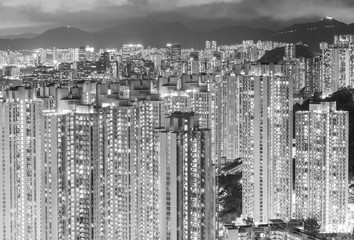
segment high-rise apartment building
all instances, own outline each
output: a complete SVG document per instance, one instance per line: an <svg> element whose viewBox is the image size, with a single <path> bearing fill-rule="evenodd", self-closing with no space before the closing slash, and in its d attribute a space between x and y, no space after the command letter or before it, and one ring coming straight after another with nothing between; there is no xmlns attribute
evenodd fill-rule
<svg viewBox="0 0 354 240"><path fill-rule="evenodd" d="M205 50L210 50L211 46L211 45L210 41L206 41L205 46Z"/></svg>
<svg viewBox="0 0 354 240"><path fill-rule="evenodd" d="M354 49L353 45L351 41L341 41L335 38L336 44L330 45L326 43L321 43L322 57L321 75L322 85L322 95L327 96L331 94L339 89L343 87L354 87Z"/></svg>
<svg viewBox="0 0 354 240"><path fill-rule="evenodd" d="M269 219L278 219L289 220L291 215L292 173L292 84L290 77L286 76L276 75L272 73L268 75L248 76L242 76L240 84L240 113L241 117L240 130L240 151L244 166L242 184L242 201L243 215L253 218L255 222L268 222Z"/></svg>
<svg viewBox="0 0 354 240"><path fill-rule="evenodd" d="M215 95L216 100L215 102L215 106L213 110L215 118L216 133L217 150L221 156L227 158L225 159L233 160L240 157L239 147L240 147L239 139L240 127L240 102L239 98L240 96L239 92L240 88L240 80L241 76L229 75L222 76L215 76Z"/></svg>
<svg viewBox="0 0 354 240"><path fill-rule="evenodd" d="M92 164L98 159L97 139L94 137L97 136L97 114L85 106L77 106L76 111L58 117L59 125L58 133L61 138L58 138L58 147L61 152L60 157L58 157L58 163L65 164L64 171L64 179L65 183L63 197L64 212L65 212L63 235L70 239L79 239L88 240L92 239L92 208L93 204L92 193Z"/></svg>
<svg viewBox="0 0 354 240"><path fill-rule="evenodd" d="M87 159L86 163L92 165L91 184L92 193L83 196L85 201L77 203L79 209L85 209L86 203L93 207L87 211L87 215L81 216L84 210L75 211L80 217L75 217L81 221L82 217L91 216L88 225L85 217L80 224L80 228L72 228L68 230L76 229L75 233L86 237L86 226L92 231L91 238L96 239L159 239L159 207L158 203L159 197L159 167L156 146L158 139L156 129L161 128L166 106L159 100L158 96L149 94L149 88L138 89L132 86L130 94L142 98L122 99L118 99L118 93L115 84L99 84L97 92L98 107L93 113L89 107L86 116L95 121L90 124L91 128L84 131L79 129L86 127L86 121L75 125L75 130L86 137L76 144L90 145L92 149L81 152L93 156L91 160ZM78 185L70 191L83 191ZM66 139L68 146L75 144ZM77 104L75 114L80 108ZM144 92L140 96L136 91ZM80 119L84 117L80 111ZM82 187L90 187L87 183ZM79 182L86 183L83 179ZM91 200L84 198L89 196ZM88 193L85 188L84 193Z"/></svg>
<svg viewBox="0 0 354 240"><path fill-rule="evenodd" d="M290 61L294 59L295 59L296 55L296 45L292 43L287 43L285 46L285 59Z"/></svg>
<svg viewBox="0 0 354 240"><path fill-rule="evenodd" d="M211 50L213 51L217 51L217 42L216 41L212 41L211 46Z"/></svg>
<svg viewBox="0 0 354 240"><path fill-rule="evenodd" d="M138 57L141 57L142 50L144 49L144 46L140 44L124 44L121 50L122 60L124 62L126 62L130 60L138 59Z"/></svg>
<svg viewBox="0 0 354 240"><path fill-rule="evenodd" d="M201 128L213 129L212 124L213 113L211 92L208 89L207 85L202 83L200 75L182 75L180 80L173 82L170 79L170 82L161 85L159 90L163 92L162 97L165 103L168 113L171 113L175 111L188 112L192 111L197 114L197 118L199 118L199 123Z"/></svg>
<svg viewBox="0 0 354 240"><path fill-rule="evenodd" d="M159 209L158 200L159 178L158 152L156 151L157 133L155 129L162 127L162 121L164 117L164 105L162 101L158 100L145 100L137 103L138 113L138 119L137 123L139 127L138 138L138 153L136 177L137 179L137 214L137 234L139 239L158 239L159 221Z"/></svg>
<svg viewBox="0 0 354 240"><path fill-rule="evenodd" d="M348 112L342 111L336 111L336 102L326 102L319 104L310 104L310 111L300 111L296 113L296 151L295 174L296 208L295 216L299 219L315 217L319 222L321 226L321 230L325 232L346 232L348 197L348 145L349 123Z"/></svg>
<svg viewBox="0 0 354 240"><path fill-rule="evenodd" d="M0 160L2 168L0 194L2 201L0 222L2 239L88 239L159 239L159 160L156 147L158 136L156 129L162 127L165 111L165 104L155 95L143 94L141 100L117 99L119 94L116 84L112 83L108 88L105 84L97 84L97 109L90 101L85 101L85 91L73 87L69 90L65 88L58 88L54 91L41 91L41 98L37 98L37 92L32 89L21 88L2 93L4 101L0 104L1 115L0 120L1 142ZM45 98L50 92L57 97Z"/></svg>
<svg viewBox="0 0 354 240"><path fill-rule="evenodd" d="M350 34L345 34L347 35L335 35L334 38L334 44L353 44L354 42L354 35Z"/></svg>
<svg viewBox="0 0 354 240"><path fill-rule="evenodd" d="M174 112L167 118L166 129L159 133L159 167L160 171L159 176L160 187L159 192L159 199L160 239L180 240L195 239L215 239L215 179L214 175L215 171L211 159L211 135L210 130L199 127L198 120L193 113L188 113Z"/></svg>
<svg viewBox="0 0 354 240"><path fill-rule="evenodd" d="M65 169L65 162L63 162L62 154L63 149L58 149L58 139L62 139L62 132L57 130L59 122L58 115L55 110L44 110L41 115L41 139L36 140L41 144L41 157L42 155L40 166L42 174L37 179L41 184L40 190L41 192L41 204L40 206L41 210L42 234L40 239L47 240L58 240L62 239L66 236L64 230L65 196L64 187L67 183L64 181Z"/></svg>
<svg viewBox="0 0 354 240"><path fill-rule="evenodd" d="M118 239L137 239L135 226L136 222L133 216L137 209L137 200L136 196L137 190L136 178L138 169L136 164L137 160L137 148L136 140L137 128L136 126L137 112L134 106L130 105L127 100L117 100L104 107L97 110L98 112L98 158L93 164L93 228L94 235L93 239L105 239L109 240Z"/></svg>
<svg viewBox="0 0 354 240"><path fill-rule="evenodd" d="M317 93L322 92L321 70L321 69L321 56L317 56L319 55L309 58L304 58L299 61L304 61L305 73L305 91L312 93L319 92Z"/></svg>
<svg viewBox="0 0 354 240"><path fill-rule="evenodd" d="M83 62L86 61L86 47L84 46L80 46L78 50L78 58L79 62Z"/></svg>
<svg viewBox="0 0 354 240"><path fill-rule="evenodd" d="M170 43L168 44L167 45L167 60L171 69L177 71L177 70L181 70L182 66L182 60L181 49L181 45L177 43L172 44Z"/></svg>
<svg viewBox="0 0 354 240"><path fill-rule="evenodd" d="M97 199L97 195L93 194L93 178L95 175L92 167L97 165L99 153L98 115L95 112L92 107L71 102L76 105L74 109L67 108L71 105L58 104L58 109L43 111L42 118L43 125L41 147L43 153L42 166L43 177L37 180L42 184L43 197L42 201L44 236L40 239L80 239L89 240L94 239L96 228L92 220L98 218L94 214L98 204L96 204L104 199Z"/></svg>
<svg viewBox="0 0 354 240"><path fill-rule="evenodd" d="M114 92L103 84L99 84L99 103L101 107L98 111L99 115L99 158L98 165L94 166L94 173L97 179L94 183L95 189L94 205L96 209L95 219L96 235L101 234L94 239L142 239L159 239L159 190L160 186L159 177L159 161L157 148L158 136L156 129L160 129L163 125L166 111L165 104L158 96L151 94L151 81L135 81L131 83L128 99L118 99ZM105 199L100 201L101 197Z"/></svg>
<svg viewBox="0 0 354 240"><path fill-rule="evenodd" d="M39 144L41 137L41 120L40 115L44 105L42 101L36 98L35 91L22 87L18 89L5 91L3 100L0 104L0 162L1 166L0 189L0 197L1 201L0 208L0 238L13 240L22 239L42 239L41 232L43 227L43 223L41 218L42 210L41 200L42 196L40 178L42 174L41 170L41 149Z"/></svg>

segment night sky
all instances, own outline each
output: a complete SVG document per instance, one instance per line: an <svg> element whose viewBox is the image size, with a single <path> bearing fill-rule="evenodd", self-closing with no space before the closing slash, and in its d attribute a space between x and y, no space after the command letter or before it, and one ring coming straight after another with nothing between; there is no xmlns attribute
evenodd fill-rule
<svg viewBox="0 0 354 240"><path fill-rule="evenodd" d="M195 28L214 28L232 25L246 25L277 30L290 24L298 22L314 21L329 15L346 23L354 23L354 0L215 0L108 0L0 0L0 35L13 34L28 32L40 33L50 28L72 25L87 31L93 31L113 26L130 19L151 19L162 22L177 21L188 23L195 23L189 26Z"/></svg>

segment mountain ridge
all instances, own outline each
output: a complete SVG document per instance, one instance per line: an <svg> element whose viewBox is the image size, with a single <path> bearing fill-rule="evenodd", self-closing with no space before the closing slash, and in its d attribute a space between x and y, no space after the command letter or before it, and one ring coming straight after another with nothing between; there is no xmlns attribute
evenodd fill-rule
<svg viewBox="0 0 354 240"><path fill-rule="evenodd" d="M301 42L308 45L312 51L319 52L319 43L324 42L333 43L333 39L335 35L354 34L354 23L350 24L344 23L330 17L326 17L317 22L299 23L283 29L270 35L266 39L268 40L295 43Z"/></svg>
<svg viewBox="0 0 354 240"><path fill-rule="evenodd" d="M22 38L26 39L33 38L41 34L30 32L23 32L25 33L16 34L12 34L0 36L0 39L17 39Z"/></svg>
<svg viewBox="0 0 354 240"><path fill-rule="evenodd" d="M12 49L17 50L35 48L72 48L83 45L89 45L98 48L110 48L115 47L119 48L126 43L141 43L146 46L163 47L168 42L178 42L187 48L203 48L206 40L216 40L220 44L229 44L238 42L247 39L260 40L273 32L266 29L255 29L245 26L234 26L206 31L200 31L191 29L179 22L164 22L158 23L148 29L144 29L126 34L123 31L121 26L116 29L114 27L94 32L87 32L75 27L62 27L48 30L33 38L27 39L0 39L0 49Z"/></svg>
<svg viewBox="0 0 354 240"><path fill-rule="evenodd" d="M257 62L262 63L278 63L284 60L285 55L285 51L284 47L280 47L266 52L264 56L257 61ZM308 58L313 57L313 53L308 49L308 47L301 45L296 45L295 57L298 58L305 57L303 58Z"/></svg>
<svg viewBox="0 0 354 240"><path fill-rule="evenodd" d="M98 48L120 48L123 44L130 43L140 43L145 46L162 47L168 42L179 42L184 48L204 48L204 44L206 40L213 40L217 41L219 45L228 44L239 43L243 40L268 40L282 42L289 42L296 43L301 42L308 45L311 51L319 51L319 42L325 42L332 43L334 35L349 34L354 34L354 23L346 24L335 19L328 17L315 22L298 23L274 32L274 31L263 28L254 28L242 25L235 26L231 25L210 30L205 30L193 29L178 21L170 22L161 22L148 19L142 23L143 19L132 21L123 21L112 27L105 28L98 31L88 32L75 27L67 26L51 29L31 38L20 38L0 39L0 49L4 50L9 49L17 50L39 48L71 48L88 45Z"/></svg>

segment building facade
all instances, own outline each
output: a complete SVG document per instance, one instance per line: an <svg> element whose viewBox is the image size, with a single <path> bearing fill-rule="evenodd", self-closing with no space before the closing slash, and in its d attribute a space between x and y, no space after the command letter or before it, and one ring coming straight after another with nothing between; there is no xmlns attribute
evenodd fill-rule
<svg viewBox="0 0 354 240"><path fill-rule="evenodd" d="M296 205L296 210L295 215L298 219L315 217L321 225L321 230L325 232L341 232L346 231L346 225L347 221L346 216L348 205L348 145L349 123L348 112L341 111L337 111L335 102L317 104L310 104L310 111L301 111L296 113L296 154L295 177Z"/></svg>
<svg viewBox="0 0 354 240"><path fill-rule="evenodd" d="M1 168L0 191L1 204L0 211L0 228L1 238L13 240L22 239L42 239L41 233L43 225L41 218L41 183L39 179L41 176L41 150L39 140L41 137L41 120L40 115L44 105L42 101L36 98L35 92L31 89L22 88L6 91L4 99L0 104L0 129L1 133L0 141L1 145L0 158Z"/></svg>
<svg viewBox="0 0 354 240"><path fill-rule="evenodd" d="M256 222L268 222L269 219L276 219L289 220L291 215L292 173L292 83L290 77L271 74L270 75L252 76L245 76L241 79L240 88L240 113L241 117L240 130L240 151L244 166L242 181L242 187L243 215L252 218Z"/></svg>
<svg viewBox="0 0 354 240"><path fill-rule="evenodd" d="M193 113L188 113L174 112L167 118L166 129L159 133L159 165L160 172L159 177L160 187L159 191L160 221L160 239L172 240L211 239L215 239L215 183L215 172L211 157L211 134L209 129L199 128L198 119Z"/></svg>

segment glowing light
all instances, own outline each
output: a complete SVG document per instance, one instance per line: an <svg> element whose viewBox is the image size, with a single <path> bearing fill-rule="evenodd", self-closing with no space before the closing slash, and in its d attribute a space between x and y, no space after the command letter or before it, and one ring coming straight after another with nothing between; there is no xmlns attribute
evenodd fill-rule
<svg viewBox="0 0 354 240"><path fill-rule="evenodd" d="M94 52L94 48L92 47L87 46L86 49L87 52L89 52L93 53Z"/></svg>

